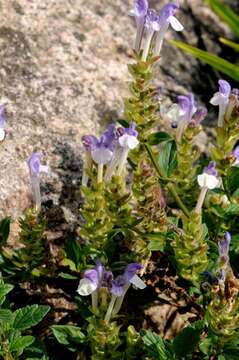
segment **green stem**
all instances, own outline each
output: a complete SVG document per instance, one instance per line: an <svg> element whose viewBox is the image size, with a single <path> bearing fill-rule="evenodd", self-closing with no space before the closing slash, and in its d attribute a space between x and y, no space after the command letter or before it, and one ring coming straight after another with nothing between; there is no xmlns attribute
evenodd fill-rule
<svg viewBox="0 0 239 360"><path fill-rule="evenodd" d="M190 215L190 214L187 208L182 201L177 192L172 182L171 182L167 184L167 187L170 192L174 198L176 202L186 216L189 217ZM153 153L149 145L145 144L145 147L152 163L154 167L160 178L160 179L169 181L172 180L168 178L164 178L158 165L156 161Z"/></svg>
<svg viewBox="0 0 239 360"><path fill-rule="evenodd" d="M168 183L167 186L168 189L174 198L176 202L183 212L187 217L190 217L190 214L187 208L182 201L179 196L173 184L172 183Z"/></svg>
<svg viewBox="0 0 239 360"><path fill-rule="evenodd" d="M11 354L9 348L8 344L5 340L2 344L3 354L3 359L6 360L14 360L14 359Z"/></svg>

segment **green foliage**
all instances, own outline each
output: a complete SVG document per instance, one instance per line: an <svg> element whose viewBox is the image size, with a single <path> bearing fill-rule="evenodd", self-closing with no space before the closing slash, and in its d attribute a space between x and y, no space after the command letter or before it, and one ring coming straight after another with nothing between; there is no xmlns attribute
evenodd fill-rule
<svg viewBox="0 0 239 360"><path fill-rule="evenodd" d="M41 266L45 261L47 256L49 256L49 252L47 246L46 239L44 235L45 229L45 220L41 218L37 213L31 210L28 210L25 215L25 217L20 219L19 223L21 230L19 236L19 242L25 247L18 252L19 261L28 272L32 271L37 268Z"/></svg>
<svg viewBox="0 0 239 360"><path fill-rule="evenodd" d="M235 34L238 38L239 36L239 17L230 7L226 5L220 0L207 0L207 1L213 10L224 22L228 24L231 29Z"/></svg>
<svg viewBox="0 0 239 360"><path fill-rule="evenodd" d="M174 45L188 53L201 60L205 62L217 70L238 81L239 81L239 66L232 64L228 61L213 54L206 52L208 51L201 50L197 48L187 44L180 41L171 40L170 43Z"/></svg>
<svg viewBox="0 0 239 360"><path fill-rule="evenodd" d="M200 279L200 274L207 268L208 262L207 251L208 249L206 241L207 233L208 233L206 225L201 223L201 215L194 212L192 212L189 218L183 218L183 228L182 233L175 234L175 241L173 245L175 253L175 257L177 261L180 273L182 277L196 284L197 284Z"/></svg>
<svg viewBox="0 0 239 360"><path fill-rule="evenodd" d="M189 326L185 328L177 335L173 341L173 350L177 358L182 359L180 358L184 358L188 355L192 354L195 349L198 345L200 341L200 337L203 329L204 327L204 322L202 321L196 321Z"/></svg>
<svg viewBox="0 0 239 360"><path fill-rule="evenodd" d="M13 311L5 307L0 308L0 353L4 360L14 360L18 359L24 352L27 349L32 345L35 340L34 336L28 334L24 335L25 331L38 324L50 310L50 306L38 305L31 305L17 310L13 312ZM1 306L6 306L5 303L6 298L5 297L13 288L11 285L5 284L1 280L0 286L0 290Z"/></svg>
<svg viewBox="0 0 239 360"><path fill-rule="evenodd" d="M158 164L163 176L168 177L170 177L176 168L177 166L177 150L176 143L173 139L173 141L169 141L164 144L159 154L158 160Z"/></svg>
<svg viewBox="0 0 239 360"><path fill-rule="evenodd" d="M157 145L161 143L162 142L170 141L173 140L170 134L169 134L165 132L158 132L150 134L147 141L150 146Z"/></svg>
<svg viewBox="0 0 239 360"><path fill-rule="evenodd" d="M5 245L9 236L10 228L11 219L12 218L8 217L4 219L0 222L0 246L1 246Z"/></svg>
<svg viewBox="0 0 239 360"><path fill-rule="evenodd" d="M79 350L79 345L85 342L86 338L85 336L79 327L72 325L55 325L51 327L53 333L55 337L59 343L66 346L70 351L74 352Z"/></svg>
<svg viewBox="0 0 239 360"><path fill-rule="evenodd" d="M35 305L30 305L20 309L16 310L14 314L14 318L13 325L16 330L22 331L27 329L38 324L49 311L50 307L45 305L41 305L33 304Z"/></svg>
<svg viewBox="0 0 239 360"><path fill-rule="evenodd" d="M205 51L199 49L182 42L178 41L171 40L171 43L184 51L205 62L217 70L225 74L235 80L239 81L239 67L237 64L233 64L226 60L220 57ZM231 29L238 38L239 36L239 17L230 7L226 5L220 0L206 0L216 14L220 17L221 20L228 24ZM239 52L239 44L229 40L220 38L221 42Z"/></svg>
<svg viewBox="0 0 239 360"><path fill-rule="evenodd" d="M237 52L239 52L239 44L227 39L223 38L219 38L220 42L235 50Z"/></svg>
<svg viewBox="0 0 239 360"><path fill-rule="evenodd" d="M167 344L161 337L150 331L144 331L146 332L142 332L142 338L144 345L146 353L153 359L158 360L173 360L174 358Z"/></svg>

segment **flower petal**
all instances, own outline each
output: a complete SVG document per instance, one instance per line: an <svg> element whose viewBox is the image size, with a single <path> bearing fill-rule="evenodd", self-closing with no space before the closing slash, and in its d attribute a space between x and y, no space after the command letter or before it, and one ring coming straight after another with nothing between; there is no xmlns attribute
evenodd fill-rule
<svg viewBox="0 0 239 360"><path fill-rule="evenodd" d="M219 186L219 181L215 176L207 174L208 173L204 173L200 175L198 175L197 180L200 187L205 187L209 189L213 189Z"/></svg>
<svg viewBox="0 0 239 360"><path fill-rule="evenodd" d="M137 288L142 290L142 289L146 288L146 285L143 280L140 279L138 275L135 274L130 280L130 283L134 285Z"/></svg>
<svg viewBox="0 0 239 360"><path fill-rule="evenodd" d="M131 135L125 134L119 138L119 143L122 147L127 148L132 150L133 149L139 144L139 142L136 137Z"/></svg>
<svg viewBox="0 0 239 360"><path fill-rule="evenodd" d="M111 159L113 155L113 152L106 148L102 147L102 148L95 149L95 150L91 152L92 159L98 164L102 164L104 165L108 163Z"/></svg>
<svg viewBox="0 0 239 360"><path fill-rule="evenodd" d="M3 141L5 137L5 132L3 128L0 128L0 141Z"/></svg>
<svg viewBox="0 0 239 360"><path fill-rule="evenodd" d="M175 16L170 16L169 21L172 27L175 31L179 31L178 32L183 30L184 29L183 25L179 22Z"/></svg>
<svg viewBox="0 0 239 360"><path fill-rule="evenodd" d="M82 295L83 296L87 296L93 293L97 288L96 284L93 283L93 282L86 278L82 278L84 279L81 279L77 290L78 294Z"/></svg>

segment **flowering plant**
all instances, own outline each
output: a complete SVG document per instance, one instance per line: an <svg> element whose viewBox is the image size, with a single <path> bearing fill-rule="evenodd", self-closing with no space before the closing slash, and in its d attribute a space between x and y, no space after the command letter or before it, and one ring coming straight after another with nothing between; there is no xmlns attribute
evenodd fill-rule
<svg viewBox="0 0 239 360"><path fill-rule="evenodd" d="M131 76L130 95L125 101L123 118L109 125L98 139L94 134L83 135L84 163L81 188L84 203L81 211L85 221L80 230L81 242L72 239L56 256L50 249L45 232L47 217L42 207L40 183L42 173L49 173L48 167L41 164L42 154L33 152L28 162L33 199L33 205L19 221L21 229L19 236L21 248L12 250L7 243L9 228L9 218L0 223L1 268L2 276L13 282L44 283L51 284L60 280L66 294L74 281L73 299L78 306L72 321L60 323L55 316L51 329L57 341L76 355L77 359L190 359L233 359L234 353L238 353L239 309L239 279L237 279L238 241L239 190L238 177L239 150L237 144L239 136L239 91L235 89L225 80L219 80L219 89L211 98L210 104L218 107L218 119L214 140L205 155L201 153L198 146L198 136L203 131L202 122L207 115L207 109L198 105L193 94L178 94L177 102L168 107L158 101L158 90L153 84L155 70L164 54L164 37L170 26L176 31L183 31L183 26L178 19L179 2L166 4L159 13L149 7L148 0L136 0L133 12L136 24L136 35L132 61L128 67ZM139 298L146 298L151 291L155 292L151 272L155 254L168 261L175 288L183 289L188 306L193 303L195 321L184 322L182 331L168 339L141 328L135 319ZM127 305L128 298L134 301L132 315ZM175 301L170 296L169 306L175 306ZM4 360L11 359L2 351ZM166 272L162 278L167 278Z"/></svg>

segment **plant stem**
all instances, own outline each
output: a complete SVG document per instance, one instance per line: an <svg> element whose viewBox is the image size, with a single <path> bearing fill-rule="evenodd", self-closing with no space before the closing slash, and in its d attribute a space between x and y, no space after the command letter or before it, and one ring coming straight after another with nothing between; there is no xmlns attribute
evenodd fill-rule
<svg viewBox="0 0 239 360"><path fill-rule="evenodd" d="M107 312L105 316L105 319L104 319L106 323L109 323L111 317L115 302L117 298L118 297L112 294L112 297L110 302L108 308Z"/></svg>
<svg viewBox="0 0 239 360"><path fill-rule="evenodd" d="M173 184L172 183L168 183L167 186L168 189L174 198L176 202L186 216L189 217L190 215L190 214L187 208L183 203L178 194Z"/></svg>
<svg viewBox="0 0 239 360"><path fill-rule="evenodd" d="M3 341L2 345L3 355L3 359L6 360L14 360L14 359L11 354L9 348L8 343L5 341Z"/></svg>
<svg viewBox="0 0 239 360"><path fill-rule="evenodd" d="M167 187L170 192L174 198L176 202L186 216L189 217L190 215L189 211L188 210L182 201L177 192L172 182L171 182L167 184ZM154 167L160 178L161 179L165 180L169 180L168 178L164 178L158 165L155 159L151 149L146 143L145 146L151 161Z"/></svg>

